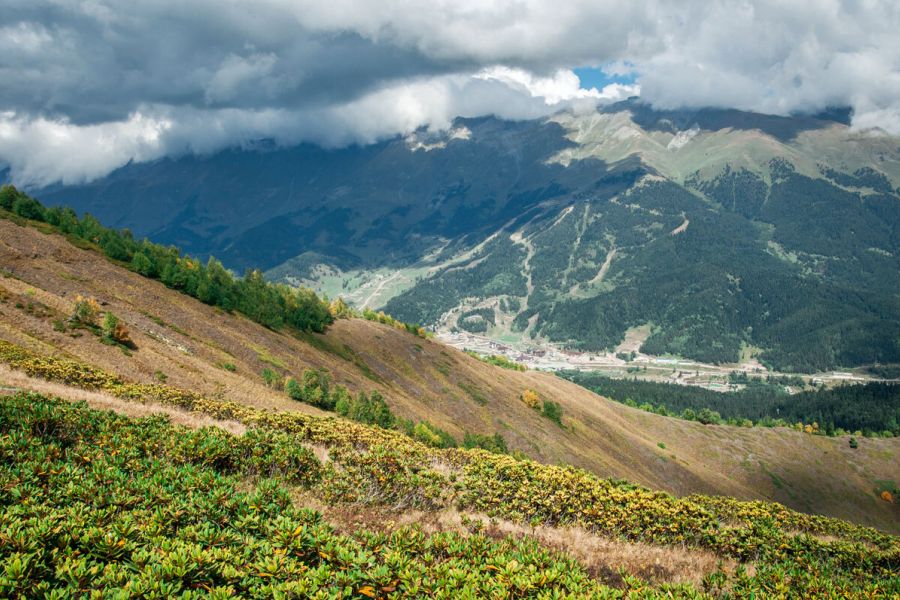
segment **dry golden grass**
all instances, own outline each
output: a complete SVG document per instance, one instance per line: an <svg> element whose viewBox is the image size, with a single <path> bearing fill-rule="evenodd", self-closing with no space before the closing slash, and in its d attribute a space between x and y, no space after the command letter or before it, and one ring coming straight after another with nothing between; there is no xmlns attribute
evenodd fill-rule
<svg viewBox="0 0 900 600"><path fill-rule="evenodd" d="M496 538L531 538L547 548L564 553L578 560L597 579L614 586L622 583L620 572L639 577L656 584L667 583L675 584L682 583L700 584L704 576L717 570L719 565L731 572L738 566L735 561L721 558L706 550L686 547L662 546L604 538L579 527L529 526L480 514L449 509L428 512L409 510L399 512L383 507L356 504L342 505L329 505L308 492L294 489L293 496L296 505L318 511L341 532L349 534L361 529L389 531L406 526L417 526L427 533L452 532L468 535L477 532ZM744 565L749 571L753 565Z"/></svg>
<svg viewBox="0 0 900 600"><path fill-rule="evenodd" d="M198 413L156 404L123 400L106 393L89 391L74 387L30 377L20 372L9 369L6 365L0 364L0 395L21 390L31 391L73 402L84 401L93 409L111 411L130 417L138 418L154 415L166 415L172 423L192 428L217 427L235 435L243 435L247 429L242 423L235 421L214 419Z"/></svg>
<svg viewBox="0 0 900 600"><path fill-rule="evenodd" d="M461 439L465 431L503 435L509 446L543 462L572 464L605 476L618 477L681 495L698 492L779 501L795 509L843 518L895 532L900 530L900 503L885 502L872 493L876 480L900 481L900 440L862 439L858 450L850 449L845 439L833 439L784 430L709 426L654 415L614 403L549 373L512 371L486 364L450 347L379 324L357 319L337 321L327 334L298 336L272 331L239 316L227 314L113 264L95 252L77 249L60 236L44 234L0 220L0 265L14 276L0 278L0 289L12 297L33 297L61 316L71 312L76 295L94 296L125 323L137 348L129 357L121 349L100 344L93 335L54 331L53 318L31 315L0 299L0 337L40 352L69 356L138 382L151 383L164 376L169 385L267 409L322 414L317 409L291 400L280 390L267 387L259 376L263 368L275 368L264 359L272 356L285 365L280 374L297 376L306 368L325 368L353 391L378 389L398 415L415 420L426 419ZM563 428L522 403L520 395L528 389L563 406ZM226 362L235 365L234 373L221 367Z"/></svg>
<svg viewBox="0 0 900 600"><path fill-rule="evenodd" d="M543 526L533 528L508 521L492 521L483 516L479 517L485 524L485 532L489 534L518 537L532 537L545 546L573 556L595 576L605 581L615 584L620 580L619 571L656 583L688 583L699 586L704 576L717 570L720 564L732 573L737 564L734 560L723 560L711 552L694 548L654 546L647 544L602 538L582 528L576 527L563 528Z"/></svg>

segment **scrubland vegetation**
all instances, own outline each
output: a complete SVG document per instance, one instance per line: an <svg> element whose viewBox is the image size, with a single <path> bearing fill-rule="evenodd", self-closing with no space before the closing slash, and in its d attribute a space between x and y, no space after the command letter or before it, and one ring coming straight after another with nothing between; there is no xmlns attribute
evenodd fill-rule
<svg viewBox="0 0 900 600"><path fill-rule="evenodd" d="M24 393L1 401L0 444L5 466L2 489L3 589L12 594L42 583L40 590L135 587L160 596L189 590L264 596L280 591L297 595L319 593L344 597L459 594L548 597L563 595L614 597L623 592L605 587L572 562L527 542L424 535L413 530L338 536L314 514L293 507L281 485L307 488L330 504L349 503L431 511L450 507L518 522L556 526L575 525L609 538L707 549L749 567L709 574L701 589L651 587L629 579L627 585L647 597L716 595L865 595L888 598L900 592L900 541L895 537L839 520L801 514L775 504L695 495L681 499L622 481L602 479L577 468L543 465L516 457L476 450L432 448L398 432L339 419L263 411L158 384L134 384L73 361L43 358L4 344L2 360L27 373L136 401L150 401L244 423L252 432L240 440L210 429L196 432L174 429L157 419L138 423ZM327 449L324 463L308 450ZM238 483L249 478L252 489Z"/></svg>
<svg viewBox="0 0 900 600"><path fill-rule="evenodd" d="M383 533L359 530L352 535L339 535L318 513L293 506L285 485L308 487L331 476L311 451L295 444L292 436L258 428L237 439L214 428L192 431L171 426L161 417L132 420L24 393L0 402L0 455L3 461L0 522L0 593L6 597L23 596L65 598L102 590L107 597L312 597L331 598L407 596L444 597L562 593L588 595L604 591L574 560L550 552L529 541L494 540L478 535L439 534L428 536L414 529Z"/></svg>
<svg viewBox="0 0 900 600"><path fill-rule="evenodd" d="M490 435L465 432L462 443L451 434L430 422L422 420L417 422L395 416L378 390L361 391L354 397L345 386L333 384L331 374L319 369L306 369L299 380L292 377L283 378L270 368L265 368L261 375L264 382L271 387L282 387L290 398L342 416L357 422L403 433L421 443L434 448L479 448L494 452L508 452L506 442L499 433ZM166 378L157 378L161 384L145 384L127 383L121 378L72 360L39 356L19 346L0 340L0 361L33 376L104 391L126 399L145 398L164 403L190 406L199 395L162 385Z"/></svg>

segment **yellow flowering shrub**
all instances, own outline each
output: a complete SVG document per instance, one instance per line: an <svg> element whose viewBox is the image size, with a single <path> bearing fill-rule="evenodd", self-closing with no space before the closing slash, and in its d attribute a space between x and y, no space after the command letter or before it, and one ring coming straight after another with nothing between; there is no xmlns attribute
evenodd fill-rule
<svg viewBox="0 0 900 600"><path fill-rule="evenodd" d="M525 389L520 395L520 399L528 406L533 409L539 409L541 404L539 396L534 390L530 389Z"/></svg>
<svg viewBox="0 0 900 600"><path fill-rule="evenodd" d="M79 295L76 296L75 305L73 312L69 319L71 323L85 325L91 327L97 327L99 322L100 306L96 299L92 297L84 297Z"/></svg>

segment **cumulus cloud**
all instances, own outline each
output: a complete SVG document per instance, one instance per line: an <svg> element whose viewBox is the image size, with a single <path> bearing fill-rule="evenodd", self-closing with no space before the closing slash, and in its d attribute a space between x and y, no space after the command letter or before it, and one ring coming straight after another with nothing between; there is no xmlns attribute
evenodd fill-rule
<svg viewBox="0 0 900 600"><path fill-rule="evenodd" d="M82 183L104 175L131 160L143 161L187 153L205 154L233 145L248 144L264 137L284 146L309 141L328 147L371 143L398 135L408 135L424 127L432 131L450 130L456 117L473 117L491 114L510 120L536 119L565 106L580 109L577 103L586 98L585 91L569 87L567 96L562 89L550 104L541 93L526 93L505 81L490 77L465 75L447 75L400 81L344 102L296 109L276 108L250 108L174 107L166 105L143 105L126 119L78 126L68 121L21 116L12 112L0 113L0 157L6 157L16 182L26 186L41 186L60 181L66 184ZM603 95L594 89L589 95L591 109ZM625 92L607 90L609 99L624 97Z"/></svg>
<svg viewBox="0 0 900 600"><path fill-rule="evenodd" d="M122 121L80 126L61 120L21 117L12 112L0 113L0 157L4 157L19 183L27 184L46 184L58 181L65 183L76 183L102 176L131 160L142 161L158 158L165 153L161 138L172 125L169 120L149 118L138 113Z"/></svg>
<svg viewBox="0 0 900 600"><path fill-rule="evenodd" d="M633 84L628 85L612 83L599 90L595 87L587 89L581 87L581 82L573 71L566 69L560 69L548 77L537 76L525 70L503 66L496 66L482 70L473 77L478 79L501 82L514 89L528 94L533 98L542 98L546 105L557 105L565 102L590 99L617 101L639 94L640 86Z"/></svg>
<svg viewBox="0 0 900 600"><path fill-rule="evenodd" d="M16 180L36 184L93 179L131 160L147 160L184 152L207 152L261 138L287 143L310 141L331 146L374 141L422 128L447 129L456 116L494 115L512 119L538 118L564 108L581 110L636 94L658 108L722 106L780 114L852 105L855 125L900 133L900 6L892 0L711 0L617 2L608 0L430 0L386 0L377 3L352 0L107 0L0 0L0 162L9 165ZM585 65L601 66L609 73L631 73L636 83L584 89L571 69Z"/></svg>
<svg viewBox="0 0 900 600"><path fill-rule="evenodd" d="M661 22L666 49L634 60L635 69L639 72L643 96L657 106L671 108L710 105L739 108L775 114L819 110L826 107L853 106L858 118L873 110L897 111L900 106L900 5L894 2L842 2L835 0L821 0L812 2L761 1L740 3L722 2L687 4L679 14L666 15Z"/></svg>

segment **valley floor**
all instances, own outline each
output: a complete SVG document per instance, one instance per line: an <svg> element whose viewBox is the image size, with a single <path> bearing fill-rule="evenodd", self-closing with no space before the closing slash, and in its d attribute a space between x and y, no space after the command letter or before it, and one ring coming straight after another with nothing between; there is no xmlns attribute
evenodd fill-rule
<svg viewBox="0 0 900 600"><path fill-rule="evenodd" d="M808 385L824 385L828 387L841 384L893 381L872 376L859 369L851 371L834 371L810 374L783 373L770 370L753 358L737 363L716 365L677 357L661 357L639 352L640 343L634 344L628 338L612 352L584 352L562 349L558 345L539 340L520 341L502 340L472 333L440 329L436 334L437 340L459 349L472 351L484 356L499 355L531 369L552 371L569 370L594 371L616 378L629 378L701 387L716 391L734 391L742 388L741 384L729 383L730 373L739 373L754 377L775 377L798 376ZM634 351L634 357L627 360L619 357Z"/></svg>

